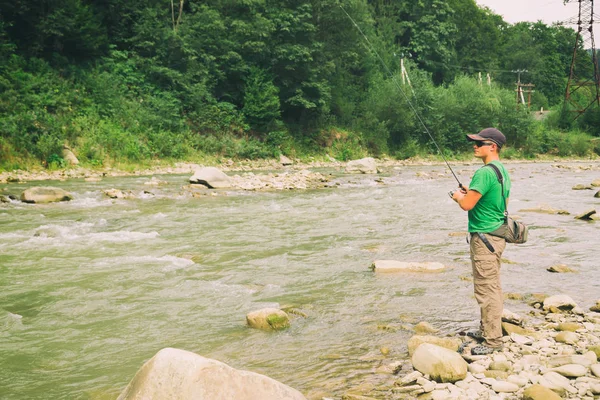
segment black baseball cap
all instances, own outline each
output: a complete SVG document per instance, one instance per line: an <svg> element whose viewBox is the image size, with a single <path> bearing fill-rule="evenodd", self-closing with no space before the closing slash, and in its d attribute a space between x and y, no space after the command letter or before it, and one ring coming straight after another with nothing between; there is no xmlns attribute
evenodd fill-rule
<svg viewBox="0 0 600 400"><path fill-rule="evenodd" d="M506 138L502 132L495 128L486 128L475 134L466 135L469 141L490 141L495 143L500 149L506 142Z"/></svg>

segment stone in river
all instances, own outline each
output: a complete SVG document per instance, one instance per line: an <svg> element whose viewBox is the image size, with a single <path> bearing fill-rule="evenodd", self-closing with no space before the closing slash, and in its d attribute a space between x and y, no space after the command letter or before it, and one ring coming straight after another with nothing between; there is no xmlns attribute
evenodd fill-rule
<svg viewBox="0 0 600 400"><path fill-rule="evenodd" d="M571 268L564 264L557 264L547 268L547 271L555 273L567 273L576 272L575 270Z"/></svg>
<svg viewBox="0 0 600 400"><path fill-rule="evenodd" d="M282 399L297 400L307 400L300 392L269 377L253 372L235 369L219 361L203 357L194 353L174 348L165 348L160 351L140 368L133 379L119 396L118 400L172 399L183 400L202 400L225 399L248 400L278 400Z"/></svg>
<svg viewBox="0 0 600 400"><path fill-rule="evenodd" d="M218 169L214 167L205 167L197 170L194 174L189 180L190 183L198 183L206 186L210 188L231 188L231 178L227 175Z"/></svg>
<svg viewBox="0 0 600 400"><path fill-rule="evenodd" d="M375 159L371 157L367 157L362 159L349 161L346 166L346 172L349 173L372 174L378 173L377 167Z"/></svg>
<svg viewBox="0 0 600 400"><path fill-rule="evenodd" d="M415 325L414 329L415 333L419 335L423 335L437 332L438 330L430 324L428 322L422 321Z"/></svg>
<svg viewBox="0 0 600 400"><path fill-rule="evenodd" d="M578 184L577 184L571 188L573 189L571 190L591 190L593 189L592 185Z"/></svg>
<svg viewBox="0 0 600 400"><path fill-rule="evenodd" d="M69 201L73 199L73 197L71 194L60 188L52 187L33 187L25 190L21 195L21 201L28 203L49 203L54 202Z"/></svg>
<svg viewBox="0 0 600 400"><path fill-rule="evenodd" d="M592 215L596 214L596 210L594 209L590 209L574 217L575 219L586 220L590 220Z"/></svg>
<svg viewBox="0 0 600 400"><path fill-rule="evenodd" d="M444 265L438 262L404 262L392 260L377 260L372 263L370 269L376 272L436 272L444 270Z"/></svg>
<svg viewBox="0 0 600 400"><path fill-rule="evenodd" d="M254 311L247 314L246 319L249 326L253 328L264 330L279 330L287 328L290 326L289 317L284 311L274 308L266 308L260 310Z"/></svg>

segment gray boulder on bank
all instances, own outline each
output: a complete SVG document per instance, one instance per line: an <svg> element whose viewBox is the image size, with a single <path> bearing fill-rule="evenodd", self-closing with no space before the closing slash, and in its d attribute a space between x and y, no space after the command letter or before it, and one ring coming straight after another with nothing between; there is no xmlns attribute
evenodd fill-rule
<svg viewBox="0 0 600 400"><path fill-rule="evenodd" d="M73 199L73 196L68 192L62 189L54 187L33 187L25 190L21 195L21 201L28 203L34 203L38 204L43 203L47 203L65 201L69 201Z"/></svg>
<svg viewBox="0 0 600 400"><path fill-rule="evenodd" d="M538 384L534 384L526 389L523 393L523 400L560 400L561 398L560 396L550 389Z"/></svg>
<svg viewBox="0 0 600 400"><path fill-rule="evenodd" d="M144 400L149 399L172 400L212 400L225 399L248 400L279 400L283 399L296 400L307 400L300 392L273 379L253 372L235 369L219 361L203 357L194 353L174 348L166 348L161 350L151 359L142 366L128 385L116 400Z"/></svg>
<svg viewBox="0 0 600 400"><path fill-rule="evenodd" d="M67 147L63 147L62 152L62 158L70 165L78 165L79 161L73 152Z"/></svg>
<svg viewBox="0 0 600 400"><path fill-rule="evenodd" d="M371 174L375 174L378 172L376 163L375 159L371 157L367 157L362 159L349 161L346 166L346 172L349 173Z"/></svg>
<svg viewBox="0 0 600 400"><path fill-rule="evenodd" d="M293 164L293 163L289 158L282 154L281 156L280 154L279 160L280 164L284 166L288 166Z"/></svg>
<svg viewBox="0 0 600 400"><path fill-rule="evenodd" d="M454 352L457 352L462 342L459 338L455 337L440 337L429 335L420 335L418 334L413 336L408 340L407 345L407 349L410 357L412 356L418 347L425 343L431 344L448 349Z"/></svg>
<svg viewBox="0 0 600 400"><path fill-rule="evenodd" d="M231 188L231 181L230 177L218 169L214 167L205 167L196 171L192 177L189 180L190 183L195 183L204 185L210 188Z"/></svg>
<svg viewBox="0 0 600 400"><path fill-rule="evenodd" d="M468 364L457 352L442 347L427 343L418 346L411 359L414 368L425 375L429 375L429 377L439 383L443 383L448 382L453 383L466 378L468 369Z"/></svg>
<svg viewBox="0 0 600 400"><path fill-rule="evenodd" d="M565 311L569 311L578 306L569 296L565 295L556 295L545 298L543 302L543 309L548 311L552 307Z"/></svg>

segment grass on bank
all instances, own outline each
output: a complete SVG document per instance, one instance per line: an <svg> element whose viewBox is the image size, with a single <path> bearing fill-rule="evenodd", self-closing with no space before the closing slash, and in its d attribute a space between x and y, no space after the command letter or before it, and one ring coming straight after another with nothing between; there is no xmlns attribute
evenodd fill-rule
<svg viewBox="0 0 600 400"><path fill-rule="evenodd" d="M321 132L320 136L309 141L305 139L299 141L290 136L285 137L277 142L261 141L251 137L238 137L227 135L219 137L181 138L181 142L168 141L166 145L179 148L174 156L161 156L151 151L163 138L129 138L121 144L96 137L92 140L86 136L69 145L79 160L81 167L93 170L113 169L126 172L174 165L178 162L187 162L217 166L226 161L257 160L277 159L282 154L302 162L339 160L346 161L371 156L418 162L434 162L443 160L433 143L425 141L421 143L413 140L387 154L371 154L359 133L338 129L331 129ZM580 131L563 132L553 129L546 129L540 124L526 139L522 147L518 148L508 144L502 151L501 158L509 160L546 160L558 158L597 159L600 154L600 139ZM32 171L45 169L51 171L66 169L70 166L57 149L44 160L31 156L19 154L11 145L0 139L0 171L26 170ZM472 161L472 148L467 141L459 151L443 150L445 159L455 161Z"/></svg>

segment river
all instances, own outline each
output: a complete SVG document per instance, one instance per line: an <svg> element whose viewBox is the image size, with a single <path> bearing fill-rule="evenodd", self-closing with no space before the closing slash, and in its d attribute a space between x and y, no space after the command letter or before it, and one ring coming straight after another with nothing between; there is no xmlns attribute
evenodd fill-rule
<svg viewBox="0 0 600 400"><path fill-rule="evenodd" d="M472 294L468 248L464 237L452 233L466 230L467 215L446 195L457 184L442 165L387 168L380 176L346 175L332 169L337 187L317 190L256 192L220 191L219 195L194 198L181 193L189 175L157 176L169 184L155 188L143 185L150 177L107 178L98 183L81 180L42 183L71 191L76 198L70 202L46 205L14 203L0 205L0 399L115 399L144 362L163 347L176 347L272 377L303 392L310 399L339 396L352 387L389 380L373 372L379 365L406 358L406 343L416 322L427 321L446 335L477 326L478 310ZM530 240L524 245L507 245L502 273L504 292L567 294L586 309L600 299L600 282L597 269L600 223L575 220L573 215L594 207L600 212L600 202L590 190L572 191L574 184L587 184L600 177L599 162L561 164L568 168L558 168L550 163L509 163L513 183L510 210L530 226ZM291 329L277 333L253 330L245 326L245 314L262 307L292 305L307 316L293 316ZM375 259L441 262L449 267L442 273L377 275L368 269ZM101 193L110 188L152 192L133 200L111 200ZM542 205L569 210L571 216L518 211ZM545 268L561 262L579 271L573 274L551 274ZM466 183L477 165L458 165L457 175ZM523 313L529 308L523 301L506 300L505 307ZM4 185L10 193L17 193L40 182ZM387 358L380 353L382 346L391 349Z"/></svg>

